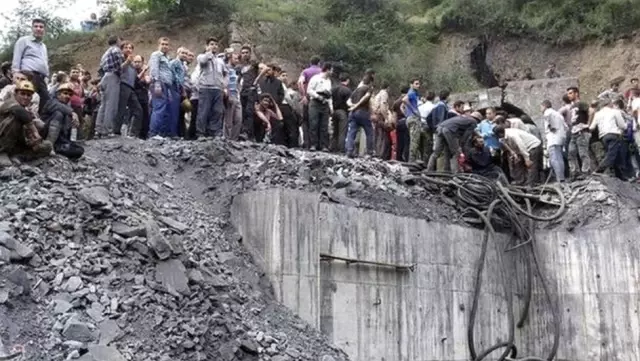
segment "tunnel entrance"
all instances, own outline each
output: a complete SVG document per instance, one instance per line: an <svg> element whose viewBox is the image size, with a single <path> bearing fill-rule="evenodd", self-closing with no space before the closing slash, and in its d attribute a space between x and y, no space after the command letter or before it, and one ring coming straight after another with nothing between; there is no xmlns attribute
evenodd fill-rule
<svg viewBox="0 0 640 361"><path fill-rule="evenodd" d="M499 84L498 80L490 66L486 63L488 45L487 41L482 41L473 48L470 54L470 66L477 81L485 87L490 88L498 86Z"/></svg>

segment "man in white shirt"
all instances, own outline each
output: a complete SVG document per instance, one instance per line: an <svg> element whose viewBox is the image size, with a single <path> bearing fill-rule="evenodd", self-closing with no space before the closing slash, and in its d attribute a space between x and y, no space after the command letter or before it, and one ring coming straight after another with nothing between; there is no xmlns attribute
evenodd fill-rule
<svg viewBox="0 0 640 361"><path fill-rule="evenodd" d="M494 128L494 132L501 141L505 142L511 152L511 157L516 157L516 161L513 163L514 167L511 173L527 173L526 182L526 186L532 186L539 182L539 171L542 164L543 151L542 150L542 142L538 138L526 131L515 128L508 128L503 125L499 125ZM515 179L519 179L519 177L514 176Z"/></svg>
<svg viewBox="0 0 640 361"><path fill-rule="evenodd" d="M596 112L593 120L589 127L591 131L598 129L600 138L605 148L606 153L604 158L598 166L595 173L601 173L613 167L617 178L624 179L624 164L622 135L627 126L620 110L614 108L613 103L611 99L605 98L601 100L606 104L603 108Z"/></svg>
<svg viewBox="0 0 640 361"><path fill-rule="evenodd" d="M548 100L544 100L541 105L544 118L545 138L549 156L549 162L552 169L558 182L565 182L565 165L563 155L563 147L565 143L566 135L566 125L563 116L557 111L552 108L552 103Z"/></svg>
<svg viewBox="0 0 640 361"><path fill-rule="evenodd" d="M308 114L309 118L309 126L310 150L314 151L317 150L328 151L329 143L329 118L333 112L332 95L332 85L330 77L332 69L331 63L327 62L323 64L321 73L314 75L310 80L307 89L307 95L310 97Z"/></svg>

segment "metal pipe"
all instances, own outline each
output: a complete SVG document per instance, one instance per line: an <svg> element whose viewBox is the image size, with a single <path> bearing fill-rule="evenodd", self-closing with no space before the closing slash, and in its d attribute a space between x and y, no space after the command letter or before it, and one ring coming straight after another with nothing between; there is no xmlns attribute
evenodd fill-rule
<svg viewBox="0 0 640 361"><path fill-rule="evenodd" d="M352 264L366 264L379 266L386 267L396 268L398 270L410 270L411 272L415 271L416 264L407 265L405 264L393 264L389 263L372 261L360 260L352 258L343 257L331 255L323 253L320 253L320 260L323 261L338 260L343 261L347 263L347 265Z"/></svg>

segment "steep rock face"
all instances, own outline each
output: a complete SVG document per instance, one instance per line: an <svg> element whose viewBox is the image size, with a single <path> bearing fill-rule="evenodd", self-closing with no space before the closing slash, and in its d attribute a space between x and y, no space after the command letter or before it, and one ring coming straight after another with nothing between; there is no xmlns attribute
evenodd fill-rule
<svg viewBox="0 0 640 361"><path fill-rule="evenodd" d="M440 71L452 71L451 59L467 59L462 62L471 72L481 70L476 77L482 85L487 86L490 82L492 73L503 77L519 79L527 68L531 68L535 78L542 78L550 62L556 63L558 71L565 77L578 77L584 97L594 97L601 90L609 86L609 81L618 76L625 75L627 81L637 74L640 56L640 37L617 41L613 44L591 43L580 46L567 46L559 47L525 39L496 38L490 39L482 39L460 34L446 34L441 37L436 51L436 65ZM473 52L483 45L482 52ZM483 54L486 67L482 67L482 58Z"/></svg>

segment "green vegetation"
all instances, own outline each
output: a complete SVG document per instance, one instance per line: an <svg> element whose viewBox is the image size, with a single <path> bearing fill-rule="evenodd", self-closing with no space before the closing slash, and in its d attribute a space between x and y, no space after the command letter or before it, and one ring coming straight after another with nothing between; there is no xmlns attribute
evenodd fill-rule
<svg viewBox="0 0 640 361"><path fill-rule="evenodd" d="M422 7L417 9L429 23L441 30L453 30L482 35L499 35L528 37L560 45L577 43L592 39L611 40L631 33L640 27L640 11L635 0L461 0L422 0Z"/></svg>

